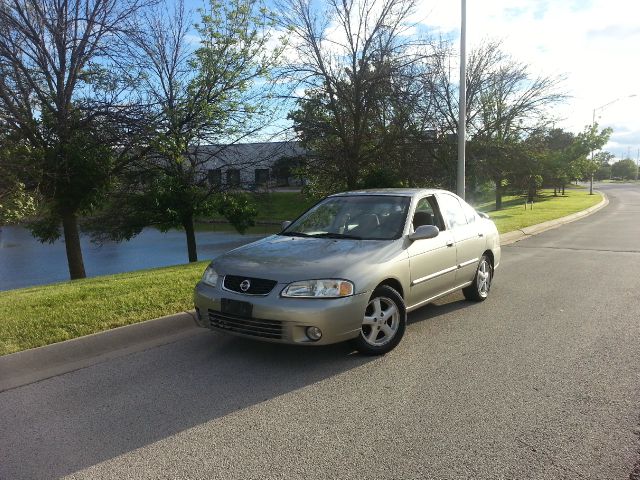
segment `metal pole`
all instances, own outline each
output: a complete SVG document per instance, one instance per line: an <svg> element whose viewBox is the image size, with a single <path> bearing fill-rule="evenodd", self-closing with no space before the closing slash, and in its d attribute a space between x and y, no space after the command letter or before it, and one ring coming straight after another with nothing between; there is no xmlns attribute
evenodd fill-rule
<svg viewBox="0 0 640 480"><path fill-rule="evenodd" d="M593 195L593 186L594 174L592 173L590 177L590 195ZM594 107L593 111L592 120L592 129L595 124L595 113L596 109ZM594 151L592 147L591 154L591 161L593 164L594 156Z"/></svg>
<svg viewBox="0 0 640 480"><path fill-rule="evenodd" d="M460 65L459 98L458 144L457 191L458 196L465 199L465 158L466 136L466 0L461 0L461 26L460 49Z"/></svg>

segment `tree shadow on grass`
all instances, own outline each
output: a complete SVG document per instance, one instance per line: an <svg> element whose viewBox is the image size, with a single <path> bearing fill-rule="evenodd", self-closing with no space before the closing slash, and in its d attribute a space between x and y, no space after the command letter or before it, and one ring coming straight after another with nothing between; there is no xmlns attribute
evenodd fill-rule
<svg viewBox="0 0 640 480"><path fill-rule="evenodd" d="M527 196L512 198L507 200L503 200L502 205L502 209L500 210L511 207L519 207L524 208ZM565 198L569 196L565 195L561 195L555 196L552 194L548 195L538 196L534 198L534 209L536 204L543 203L547 201L551 200L555 198ZM496 211L493 205L491 205L490 208L484 211L490 212L494 212ZM492 218L496 218L493 215Z"/></svg>

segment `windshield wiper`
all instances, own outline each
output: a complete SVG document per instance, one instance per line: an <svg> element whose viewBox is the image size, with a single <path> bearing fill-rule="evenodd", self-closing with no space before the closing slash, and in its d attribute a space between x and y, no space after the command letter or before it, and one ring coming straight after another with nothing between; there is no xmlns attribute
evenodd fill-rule
<svg viewBox="0 0 640 480"><path fill-rule="evenodd" d="M353 235L337 233L329 232L324 233L311 235L313 237L321 238L342 239L349 239L362 240L362 237Z"/></svg>
<svg viewBox="0 0 640 480"><path fill-rule="evenodd" d="M312 237L315 235L310 235L303 232L291 231L286 231L288 232L283 232L278 235L287 236L306 237Z"/></svg>

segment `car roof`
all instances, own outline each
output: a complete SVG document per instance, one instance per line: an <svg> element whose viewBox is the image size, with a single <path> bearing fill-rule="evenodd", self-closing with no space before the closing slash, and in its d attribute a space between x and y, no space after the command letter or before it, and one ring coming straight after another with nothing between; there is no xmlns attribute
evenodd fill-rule
<svg viewBox="0 0 640 480"><path fill-rule="evenodd" d="M445 192L445 190L437 189L413 188L386 188L384 189L371 189L342 192L331 195L331 197L342 196L369 195L377 195L400 196L412 197L425 194L432 194L440 192Z"/></svg>

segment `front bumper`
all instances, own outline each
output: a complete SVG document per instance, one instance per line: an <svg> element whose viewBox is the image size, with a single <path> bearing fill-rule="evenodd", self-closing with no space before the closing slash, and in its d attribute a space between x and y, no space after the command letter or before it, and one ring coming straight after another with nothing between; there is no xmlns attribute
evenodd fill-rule
<svg viewBox="0 0 640 480"><path fill-rule="evenodd" d="M279 283L267 296L245 295L225 290L200 282L195 287L194 298L198 323L201 327L263 341L292 344L325 345L340 342L354 338L359 334L369 296L366 292L348 297L332 299L284 298L279 295L285 285ZM248 319L236 317L237 325L232 318L228 323L217 320L221 310L222 298L252 303L253 307L252 317ZM317 326L322 332L322 339L313 342L306 334L306 327ZM273 338L272 334L262 334L262 330L271 329L278 325L278 338ZM235 328L238 324L256 326L255 328ZM262 320L270 326L263 329L259 326ZM245 333L251 329L251 334ZM223 329L219 325L226 325Z"/></svg>

